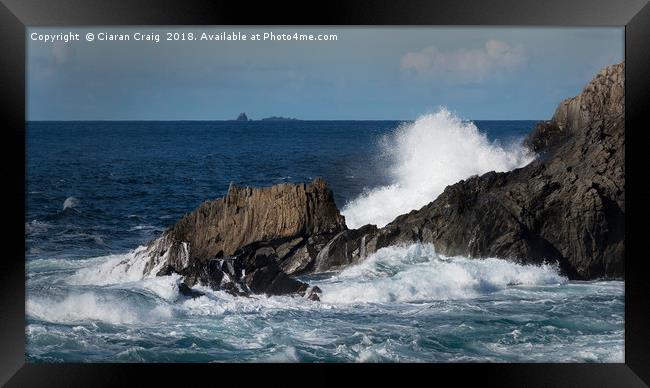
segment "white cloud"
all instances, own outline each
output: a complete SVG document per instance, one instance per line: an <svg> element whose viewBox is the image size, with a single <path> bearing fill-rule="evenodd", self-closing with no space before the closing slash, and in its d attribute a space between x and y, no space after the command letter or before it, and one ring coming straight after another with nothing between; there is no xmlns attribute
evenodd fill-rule
<svg viewBox="0 0 650 388"><path fill-rule="evenodd" d="M433 46L427 47L419 51L405 54L401 59L401 68L407 71L412 71L419 75L439 77L451 82L466 83L481 82L486 80L491 76L503 71L510 71L518 69L526 62L526 57L522 46L511 46L504 42L496 40L488 40L482 49L460 49L453 51L442 51Z"/></svg>

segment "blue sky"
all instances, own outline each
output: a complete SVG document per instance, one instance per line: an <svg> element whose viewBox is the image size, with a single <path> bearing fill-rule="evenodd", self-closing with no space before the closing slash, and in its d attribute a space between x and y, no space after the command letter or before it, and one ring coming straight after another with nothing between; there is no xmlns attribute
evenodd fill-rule
<svg viewBox="0 0 650 388"><path fill-rule="evenodd" d="M28 35L27 80L27 120L214 120L233 119L244 110L253 120L274 115L318 120L407 120L444 106L467 119L548 119L561 100L578 93L600 68L624 60L624 31L622 27L604 28L391 27L383 28L274 27L242 28L238 27L170 28L130 27L76 28L30 28ZM240 32L248 35L267 32L284 33L338 34L337 41L309 42L287 41L164 41L166 31L199 33ZM97 41L87 42L84 37L87 32L132 33L159 33L162 40L158 43L137 41L119 42ZM29 39L32 32L40 34L79 33L82 41L49 43Z"/></svg>

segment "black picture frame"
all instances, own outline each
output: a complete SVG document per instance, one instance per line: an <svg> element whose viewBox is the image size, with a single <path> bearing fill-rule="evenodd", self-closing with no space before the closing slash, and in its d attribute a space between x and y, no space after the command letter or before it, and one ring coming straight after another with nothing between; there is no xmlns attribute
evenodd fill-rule
<svg viewBox="0 0 650 388"><path fill-rule="evenodd" d="M346 380L339 372L359 372L365 382L371 377L405 383L417 371L422 382L442 382L446 376L455 384L471 382L504 386L644 386L650 383L650 283L647 278L649 269L645 245L650 191L645 187L647 163L648 129L645 117L649 108L650 82L650 4L643 0L557 0L547 1L523 0L471 1L467 0L423 1L388 1L304 2L299 4L267 2L258 5L242 1L159 0L104 1L100 0L2 0L0 7L0 88L2 116L2 175L4 202L4 251L0 273L0 383L9 386L114 386L134 384L140 378L148 384L197 384L204 378L220 385L228 375L250 382L253 377L268 382L286 383L295 378L295 368L312 376L296 381L308 385L315 377L318 383L339 383ZM26 27L51 26L123 25L472 25L535 26L625 26L626 96L626 177L627 193L625 283L625 364L483 364L365 365L254 365L260 373L249 373L247 365L113 364L25 364L25 81Z"/></svg>

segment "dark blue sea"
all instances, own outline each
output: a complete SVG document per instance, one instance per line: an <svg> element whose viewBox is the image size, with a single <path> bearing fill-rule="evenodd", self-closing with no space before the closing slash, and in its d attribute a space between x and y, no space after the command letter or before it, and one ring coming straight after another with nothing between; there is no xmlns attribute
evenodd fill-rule
<svg viewBox="0 0 650 388"><path fill-rule="evenodd" d="M32 362L186 362L243 361L298 362L524 361L623 362L624 320L623 281L574 282L562 277L554 265L524 266L489 257L482 260L438 255L434 246L416 244L383 249L363 262L330 277L307 279L324 290L321 303L289 296L240 298L207 289L204 297L189 300L178 294L176 275L150 278L134 269L117 274L115 266L133 259L133 251L154 238L204 201L224 196L231 181L237 185L267 186L283 182L308 182L319 176L327 180L350 228L369 223L383 225L402 213L422 207L456 181L492 170L505 171L523 166L535 158L521 147L521 141L537 121L465 121L444 110L410 121L321 121L29 122L27 126L26 248L27 272L27 359Z"/></svg>

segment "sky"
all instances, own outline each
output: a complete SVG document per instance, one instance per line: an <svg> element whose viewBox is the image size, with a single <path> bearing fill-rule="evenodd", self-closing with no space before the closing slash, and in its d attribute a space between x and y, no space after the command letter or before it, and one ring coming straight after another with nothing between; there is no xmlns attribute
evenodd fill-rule
<svg viewBox="0 0 650 388"><path fill-rule="evenodd" d="M28 28L27 41L27 120L230 120L243 111L252 119L280 116L311 120L411 120L444 106L463 118L471 120L549 120L561 99L576 95L602 67L623 61L624 55L624 31L623 27L595 28L407 27L336 27L153 27L140 27L66 28ZM308 41L265 39L263 33L284 34L336 34L336 40ZM66 33L79 34L79 40L69 41L44 41L46 36ZM222 33L247 35L245 41L209 40ZM195 40L166 41L168 33L193 34ZM110 34L129 35L130 41L99 40ZM161 37L159 42L134 39L157 34ZM85 39L88 33L94 34L92 42ZM261 41L251 39L258 33Z"/></svg>

